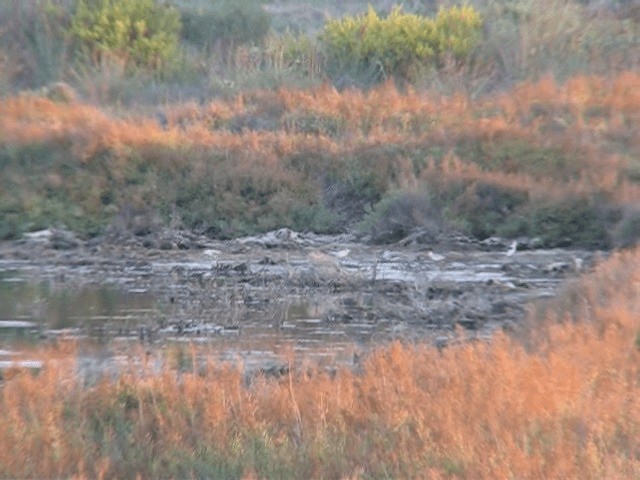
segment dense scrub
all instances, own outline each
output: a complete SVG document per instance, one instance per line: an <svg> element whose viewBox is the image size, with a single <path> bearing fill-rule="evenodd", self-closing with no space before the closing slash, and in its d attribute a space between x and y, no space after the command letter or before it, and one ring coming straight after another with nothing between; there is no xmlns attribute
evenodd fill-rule
<svg viewBox="0 0 640 480"><path fill-rule="evenodd" d="M395 76L414 81L421 71L431 66L443 65L448 58L455 61L464 62L479 42L482 25L480 14L470 6L441 9L434 19L414 14L403 13L399 7L394 8L387 18L382 19L371 6L365 15L328 20L320 38L326 46L329 68L333 75L339 75L346 71L361 75L371 71L372 78L385 79Z"/></svg>
<svg viewBox="0 0 640 480"><path fill-rule="evenodd" d="M200 99L257 88L311 86L328 80L340 88L369 87L390 78L437 92L450 93L462 91L474 97L508 88L515 83L551 74L561 81L578 74L605 75L639 67L640 19L633 6L618 1L510 0L477 0L472 6L457 7L452 3L437 11L434 1L405 3L406 13L380 0L367 12L367 2L322 2L307 6L296 0L280 2L182 1L160 2L149 0L124 8L119 3L94 0L10 0L0 4L0 94L41 87L56 81L65 81L93 102L144 105L179 99Z"/></svg>
<svg viewBox="0 0 640 480"><path fill-rule="evenodd" d="M88 53L93 63L98 65L104 62L104 57L113 56L120 60L126 68L137 67L144 67L154 70L161 70L166 63L170 61L177 51L178 35L181 29L180 19L177 10L156 4L153 0L142 0L135 2L117 0L113 1L97 0L76 0L72 18L70 32L81 44L79 48Z"/></svg>
<svg viewBox="0 0 640 480"><path fill-rule="evenodd" d="M634 478L640 470L637 441L640 428L640 327L637 314L640 308L640 251L616 254L590 276L565 289L549 311L532 315L532 330L521 332L520 341L502 334L489 343L463 343L440 351L428 346L395 344L367 355L358 371L343 370L331 375L291 360L292 370L280 378L244 377L241 367L199 363L194 359L205 351L167 352L164 370L136 365L119 377L84 383L76 375L73 346L35 352L47 359L41 373L9 372L0 387L0 476L5 477L155 478L508 478Z"/></svg>
<svg viewBox="0 0 640 480"><path fill-rule="evenodd" d="M72 100L56 101L33 94L0 100L0 159L3 171L0 199L2 238L13 238L23 231L59 224L91 236L103 230L115 217L131 210L146 213L152 225L189 228L221 238L284 226L323 232L339 231L359 225L364 234L389 227L385 214L400 219L386 239L393 240L417 227L458 228L481 239L491 235L540 237L545 246L572 245L603 248L612 244L631 245L638 238L633 212L640 199L638 167L639 76L626 72L612 79L579 76L559 85L548 77L538 82L521 84L507 93L476 101L462 95L438 98L416 91L400 92L390 83L365 93L353 90L340 92L327 85L310 91L297 90L261 91L199 105L189 103L169 105L159 115L117 114ZM410 200L398 203L415 212L398 217L388 198L409 195Z"/></svg>

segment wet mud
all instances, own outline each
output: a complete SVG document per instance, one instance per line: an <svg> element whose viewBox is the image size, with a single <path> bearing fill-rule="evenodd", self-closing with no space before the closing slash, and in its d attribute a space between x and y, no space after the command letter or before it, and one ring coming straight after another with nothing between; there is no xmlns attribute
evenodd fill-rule
<svg viewBox="0 0 640 480"><path fill-rule="evenodd" d="M470 338L489 338L496 330L514 328L523 318L530 303L554 296L562 282L591 268L599 253L567 249L544 250L532 248L525 240L516 244L496 239L479 242L460 237L445 239L428 245L409 240L392 245L377 246L360 243L351 235L325 236L298 233L285 229L259 236L219 242L182 234L163 239L133 238L121 242L105 241L82 242L69 238L60 245L60 235L45 231L23 241L0 244L0 340L10 344L11 322L19 322L40 341L61 338L89 339L109 346L113 350L143 346L147 353L177 345L199 345L217 359L243 362L258 368L276 364L286 351L332 363L351 362L368 349L395 340L428 342L441 347L451 343L461 328Z"/></svg>

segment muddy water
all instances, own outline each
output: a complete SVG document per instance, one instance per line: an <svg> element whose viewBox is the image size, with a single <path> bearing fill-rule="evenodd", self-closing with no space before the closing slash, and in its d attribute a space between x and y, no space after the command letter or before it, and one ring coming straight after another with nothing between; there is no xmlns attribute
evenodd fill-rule
<svg viewBox="0 0 640 480"><path fill-rule="evenodd" d="M10 352L18 343L74 340L112 363L142 350L148 356L171 351L174 358L183 358L186 350L202 358L239 362L253 368L271 368L291 353L329 365L353 362L354 355L396 339L445 344L454 337L457 326L467 330L469 335L484 338L521 320L528 303L552 296L564 280L589 269L595 259L592 252L565 250L524 250L508 255L508 247L499 243L490 246L464 241L443 244L375 247L356 243L349 236L327 237L283 232L226 242L201 241L187 250L151 250L132 243L127 246L107 244L85 245L69 250L56 250L44 243L4 244L0 250L0 348Z"/></svg>

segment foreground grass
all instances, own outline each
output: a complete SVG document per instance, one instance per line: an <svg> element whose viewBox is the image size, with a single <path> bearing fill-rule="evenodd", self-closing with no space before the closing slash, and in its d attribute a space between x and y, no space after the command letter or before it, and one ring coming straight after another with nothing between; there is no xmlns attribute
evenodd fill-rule
<svg viewBox="0 0 640 480"><path fill-rule="evenodd" d="M117 378L84 385L77 379L69 352L49 349L47 365L38 375L17 372L0 386L0 477L155 478L636 478L640 473L640 343L640 250L615 254L591 275L566 289L540 324L519 339L499 334L493 341L449 348L439 352L431 347L394 344L369 355L358 374L345 369L332 376L316 371L294 372L281 379L257 379L247 384L240 367L213 365L195 373L135 369Z"/></svg>
<svg viewBox="0 0 640 480"><path fill-rule="evenodd" d="M426 92L399 91L390 83L366 93L354 90L339 92L328 86L307 90L260 91L206 104L175 104L148 115L136 111L114 112L72 100L63 102L32 94L0 99L0 238L14 238L24 231L58 225L89 235L99 234L110 224L132 229L130 218L142 215L148 223L134 227L140 234L165 226L186 228L224 238L283 226L330 233L359 225L367 232L388 231L391 241L436 216L476 237L538 235L548 247L565 243L596 248L633 243L640 235L640 174L638 132L640 125L640 75L624 72L611 79L581 75L559 85L549 77L535 83L522 83L509 92L475 101L465 96L432 97ZM388 206L409 193L423 200L411 203L401 222Z"/></svg>

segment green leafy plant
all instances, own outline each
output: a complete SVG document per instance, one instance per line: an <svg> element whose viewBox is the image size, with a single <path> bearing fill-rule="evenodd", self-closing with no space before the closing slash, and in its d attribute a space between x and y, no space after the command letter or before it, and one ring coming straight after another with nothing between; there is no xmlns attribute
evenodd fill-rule
<svg viewBox="0 0 640 480"><path fill-rule="evenodd" d="M540 237L544 245L549 247L566 246L570 245L587 248L610 248L610 240L607 230L608 225L605 217L611 215L604 215L603 208L585 198L569 198L562 201L543 204L538 206L532 205L523 212L527 219L526 223L528 227L526 234Z"/></svg>
<svg viewBox="0 0 640 480"><path fill-rule="evenodd" d="M115 57L121 59L127 67L144 67L159 71L172 57L177 49L181 24L179 13L176 9L156 4L154 0L139 0L134 2L127 0L77 0L71 26L71 33L88 51L93 61L98 65L105 57Z"/></svg>
<svg viewBox="0 0 640 480"><path fill-rule="evenodd" d="M527 193L487 182L476 182L467 186L464 191L453 203L451 210L454 218L461 226L464 231L478 238L487 238L496 233L500 227L505 228L505 223L516 209L527 202Z"/></svg>
<svg viewBox="0 0 640 480"><path fill-rule="evenodd" d="M327 22L321 35L321 39L327 51L329 65L335 75L354 65L362 71L377 69L379 80L395 75L411 80L415 72L428 65L442 65L450 56L459 61L468 56L479 41L482 24L482 20L478 12L470 6L442 8L434 19L415 14L403 13L401 7L395 7L387 18L381 18L371 6L366 13L359 16L348 16L341 19L332 19Z"/></svg>
<svg viewBox="0 0 640 480"><path fill-rule="evenodd" d="M428 193L419 192L397 191L386 196L372 208L368 212L358 226L360 232L369 236L374 243L386 243L400 240L417 228L424 231L425 236L435 239L443 228L443 223L441 213Z"/></svg>
<svg viewBox="0 0 640 480"><path fill-rule="evenodd" d="M560 148L537 145L527 140L515 138L488 140L481 140L468 142L462 141L456 147L456 151L460 157L478 164L481 168L491 171L499 171L509 173L525 173L541 179L550 171L554 171L558 177L569 179L577 177L579 172L571 156L563 152Z"/></svg>

